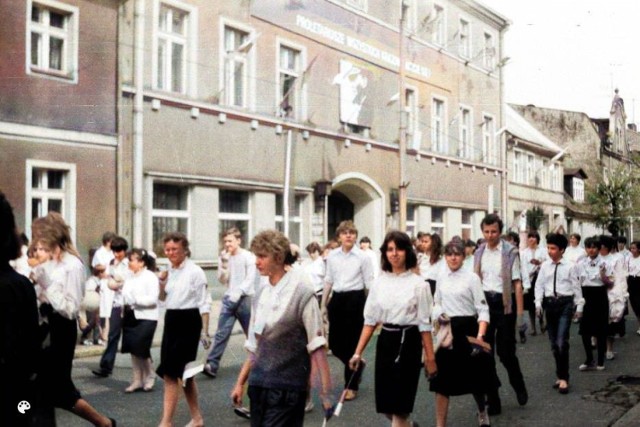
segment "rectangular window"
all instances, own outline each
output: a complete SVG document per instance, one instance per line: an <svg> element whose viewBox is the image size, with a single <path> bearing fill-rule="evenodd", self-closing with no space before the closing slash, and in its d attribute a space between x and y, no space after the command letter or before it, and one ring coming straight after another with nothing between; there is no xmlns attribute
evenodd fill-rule
<svg viewBox="0 0 640 427"><path fill-rule="evenodd" d="M459 134L460 142L460 157L468 159L473 159L473 147L472 124L472 117L471 110L467 108L461 107L460 112L460 136Z"/></svg>
<svg viewBox="0 0 640 427"><path fill-rule="evenodd" d="M494 165L498 164L498 152L495 135L495 123L493 117L484 115L483 119L482 130L482 158L484 163L494 164Z"/></svg>
<svg viewBox="0 0 640 427"><path fill-rule="evenodd" d="M32 160L27 160L26 167L26 203L25 230L30 231L32 220L44 216L49 212L59 212L75 234L76 176L76 168L75 164Z"/></svg>
<svg viewBox="0 0 640 427"><path fill-rule="evenodd" d="M224 77L224 86L222 91L225 104L232 106L244 108L247 107L248 89L248 59L247 55L252 47L249 37L251 33L226 25L224 26L224 69L223 73Z"/></svg>
<svg viewBox="0 0 640 427"><path fill-rule="evenodd" d="M493 35L488 33L484 33L484 39L483 60L483 64L486 69L491 70L495 69L495 60L496 50L494 44L494 40Z"/></svg>
<svg viewBox="0 0 640 427"><path fill-rule="evenodd" d="M554 163L550 165L550 168L551 190L556 191L561 191L562 187L561 178L561 168L559 164L555 163Z"/></svg>
<svg viewBox="0 0 640 427"><path fill-rule="evenodd" d="M421 142L421 134L419 131L418 108L418 104L416 91L408 87L405 92L405 101L406 121L407 119L406 127L407 139L410 147L419 150Z"/></svg>
<svg viewBox="0 0 640 427"><path fill-rule="evenodd" d="M434 5L434 11L435 15L433 24L433 28L432 39L433 43L439 46L444 46L446 41L446 30L445 11L443 7L438 5Z"/></svg>
<svg viewBox="0 0 640 427"><path fill-rule="evenodd" d="M155 87L162 90L180 93L186 93L187 79L187 60L189 25L189 12L166 4L161 3L158 18L158 28L156 36L157 47L156 56L156 76Z"/></svg>
<svg viewBox="0 0 640 427"><path fill-rule="evenodd" d="M464 19L460 19L459 24L459 32L458 36L459 40L459 55L463 58L469 59L471 56L471 44L470 23Z"/></svg>
<svg viewBox="0 0 640 427"><path fill-rule="evenodd" d="M412 33L416 32L417 24L417 4L416 0L403 0L406 6L405 19L404 27L407 32Z"/></svg>
<svg viewBox="0 0 640 427"><path fill-rule="evenodd" d="M573 183L573 197L575 201L580 202L584 202L584 181L581 179L575 177L572 179Z"/></svg>
<svg viewBox="0 0 640 427"><path fill-rule="evenodd" d="M67 79L77 80L77 30L78 8L57 2L46 0L32 2L28 13L27 30L27 60L29 72L46 74Z"/></svg>
<svg viewBox="0 0 640 427"><path fill-rule="evenodd" d="M433 99L432 103L431 120L431 134L432 150L436 152L446 153L447 150L445 136L445 128L444 124L445 118L445 110L444 101L437 99Z"/></svg>
<svg viewBox="0 0 640 427"><path fill-rule="evenodd" d="M527 155L526 158L526 174L525 183L528 185L535 185L535 160L533 155Z"/></svg>
<svg viewBox="0 0 640 427"><path fill-rule="evenodd" d="M293 207L290 208L289 217L289 235L287 236L291 242L301 246L303 245L302 238L302 218L301 213L303 204L305 199L305 195L296 195L294 199ZM276 215L275 217L276 229L284 233L283 201L283 197L281 194L277 194L275 199L276 207Z"/></svg>
<svg viewBox="0 0 640 427"><path fill-rule="evenodd" d="M280 45L279 50L278 66L279 82L279 95L278 104L280 117L295 118L300 118L301 100L301 90L299 81L302 72L301 67L301 52L288 46Z"/></svg>
<svg viewBox="0 0 640 427"><path fill-rule="evenodd" d="M416 233L416 211L417 205L413 204L407 204L406 228L406 233L411 237L415 237Z"/></svg>
<svg viewBox="0 0 640 427"><path fill-rule="evenodd" d="M445 208L432 207L431 230L432 233L436 233L440 235L440 237L444 237L444 214Z"/></svg>
<svg viewBox="0 0 640 427"><path fill-rule="evenodd" d="M472 210L467 210L463 209L461 213L461 235L462 239L466 241L466 240L471 239L472 222L473 212Z"/></svg>
<svg viewBox="0 0 640 427"><path fill-rule="evenodd" d="M241 231L243 245L247 245L249 241L250 231L250 198L248 192L229 190L220 190L219 195L219 229L222 234L231 227L236 227Z"/></svg>
<svg viewBox="0 0 640 427"><path fill-rule="evenodd" d="M163 238L167 233L174 232L182 232L189 237L189 187L178 185L162 183L153 183L152 212L152 240L153 250L159 255L164 254L164 249Z"/></svg>

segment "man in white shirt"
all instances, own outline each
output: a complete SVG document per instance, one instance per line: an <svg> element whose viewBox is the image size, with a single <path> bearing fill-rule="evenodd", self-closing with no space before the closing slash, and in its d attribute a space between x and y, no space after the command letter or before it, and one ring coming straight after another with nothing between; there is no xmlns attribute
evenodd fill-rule
<svg viewBox="0 0 640 427"><path fill-rule="evenodd" d="M541 333L544 333L545 329L544 321L542 316L537 317L535 313L534 296L534 292L535 284L541 264L548 259L547 251L542 247L539 246L540 240L540 234L536 231L530 231L527 236L527 247L520 252L521 261L522 277L525 310L528 310L531 329L532 327L531 335L537 335L536 318L539 319Z"/></svg>
<svg viewBox="0 0 640 427"><path fill-rule="evenodd" d="M617 248L618 252L622 257L624 260L624 266L628 265L628 261L631 256L631 252L628 250L626 246L628 241L626 237L624 236L618 236L617 239Z"/></svg>
<svg viewBox="0 0 640 427"><path fill-rule="evenodd" d="M95 267L100 265L107 269L114 257L113 252L111 246L112 240L118 236L114 233L109 231L103 234L102 241L102 246L96 250L91 261L91 267Z"/></svg>
<svg viewBox="0 0 640 427"><path fill-rule="evenodd" d="M577 319L582 315L583 307L582 292L579 279L573 263L563 258L563 253L568 244L567 238L561 234L552 233L546 236L549 259L542 264L535 286L535 298L536 314L540 313L543 306L546 315L548 336L555 361L557 379L554 386L560 394L567 394L569 390L569 337L574 309L577 305L576 315Z"/></svg>
<svg viewBox="0 0 640 427"><path fill-rule="evenodd" d="M516 392L517 400L520 405L525 405L528 400L528 395L516 353L516 324L521 325L523 314L523 292L521 280L520 260L517 248L501 239L503 223L499 216L494 214L489 214L481 221L481 228L485 242L480 245L474 255L474 272L480 277L487 302L489 306L491 320L486 335L486 341L498 355L508 374L510 383ZM497 388L489 392L487 396L488 409L489 415L497 415L501 413L501 404Z"/></svg>
<svg viewBox="0 0 640 427"><path fill-rule="evenodd" d="M329 346L333 353L344 365L344 383L346 390L345 400L352 400L356 398L363 369L365 364L361 363L357 371L350 371L349 362L356 349L364 322L363 312L366 299L366 292L373 279L373 270L370 259L355 245L357 238L357 230L352 221L342 221L335 232L342 246L333 250L327 258L326 267L325 284L321 306L322 315L328 314L329 324Z"/></svg>
<svg viewBox="0 0 640 427"><path fill-rule="evenodd" d="M223 238L224 249L219 260L218 278L222 284L228 287L222 300L222 305L219 317L217 330L214 339L214 344L207 358L203 373L211 378L215 378L220 365L220 361L228 343L235 321L239 321L245 335L247 337L251 315L251 297L255 294L256 271L255 259L254 254L240 247L242 234L238 228L234 227L226 231Z"/></svg>
<svg viewBox="0 0 640 427"><path fill-rule="evenodd" d="M102 286L100 292L106 294L108 298L101 298L100 317L105 319L109 319L109 329L107 345L100 361L100 368L91 371L93 374L100 377L108 377L112 372L114 366L122 330L122 312L124 303L121 290L125 280L131 274L128 268L128 260L126 257L126 252L128 248L128 243L124 238L117 236L109 243L114 256L107 270L109 277L107 280L107 286ZM96 265L103 265L99 263Z"/></svg>

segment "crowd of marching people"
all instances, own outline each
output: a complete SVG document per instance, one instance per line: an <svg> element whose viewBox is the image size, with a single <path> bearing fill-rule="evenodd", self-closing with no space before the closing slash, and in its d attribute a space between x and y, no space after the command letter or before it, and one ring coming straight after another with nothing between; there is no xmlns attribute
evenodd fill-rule
<svg viewBox="0 0 640 427"><path fill-rule="evenodd" d="M277 230L261 231L243 248L242 235L236 227L224 231L217 273L219 282L226 287L213 337L209 332L212 301L204 271L190 259L189 241L183 233L169 233L163 238L165 266L158 266L157 254L142 248L130 248L126 239L109 232L85 262L72 243L70 229L55 211L33 221L30 243L18 234L10 205L0 193L0 303L2 307L2 396L16 396L2 404L2 425L55 425L55 408L67 409L97 426L116 426L116 420L98 412L79 392L70 377L76 344L105 346L98 366L91 372L100 379L112 375L118 351L131 354L132 378L124 393L153 391L157 377L163 380L163 411L158 425L172 426L180 394L184 394L191 417L188 427L198 427L206 423L198 403L197 373L216 379L236 319L244 332L246 357L230 395L234 411L255 426L301 426L317 395L326 420L340 413L343 404L358 398L362 378L370 369L375 380L375 409L395 426L418 426L411 418L421 373L429 379L429 390L435 393L436 426L446 426L450 397L471 394L477 407L476 421L479 426L490 426L490 418L502 412L497 362L502 363L519 406L528 404L528 392L516 352L516 342L526 344L528 336L547 333L555 366L552 385L560 395L570 393L570 373L605 370L607 361L615 358L615 337L624 336L628 302L637 317L640 313L640 242L633 241L627 250L625 237L591 236L581 244L581 236L550 233L543 240L537 231L530 231L521 245L519 233L504 233L501 217L490 213L481 222L482 238L476 242L456 237L445 243L438 233L420 233L413 239L402 231L389 231L378 249L367 236L359 238L354 222L343 221L328 244L309 243L304 261L300 249ZM576 322L584 349L584 364L569 367L569 333ZM165 312L159 360L152 360L151 347L161 312ZM340 382L333 388L328 359L329 353L341 364ZM26 396L35 409L26 418L14 409ZM375 335L376 343L374 360L365 360L364 350ZM193 368L200 346L207 350L206 364Z"/></svg>

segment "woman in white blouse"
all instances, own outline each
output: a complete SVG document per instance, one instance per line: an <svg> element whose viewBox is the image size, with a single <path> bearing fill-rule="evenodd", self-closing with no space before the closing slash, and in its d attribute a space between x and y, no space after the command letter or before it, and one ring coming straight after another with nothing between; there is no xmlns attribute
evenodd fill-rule
<svg viewBox="0 0 640 427"><path fill-rule="evenodd" d="M187 257L190 255L188 239L182 232L168 233L164 238L164 248L165 254L171 265L168 271L161 278L159 299L165 301L166 310L161 349L161 363L157 370L158 375L164 379L164 395L163 416L159 427L172 427L183 375L186 364L196 359L198 346L202 331L206 331L210 304L207 298L207 283L204 271ZM182 384L191 415L190 427L199 427L205 424L199 407L197 386L192 376Z"/></svg>
<svg viewBox="0 0 640 427"><path fill-rule="evenodd" d="M364 310L364 325L356 350L349 363L351 369L356 370L363 361L361 356L377 326L382 324L382 330L377 342L375 373L375 388L376 410L391 420L393 426L408 426L412 424L409 418L413 408L419 380L423 350L425 354L424 363L426 372L430 377L436 373L436 366L431 333L431 320L432 298L428 283L418 275L410 271L417 265L417 258L408 235L399 231L391 231L386 236L383 244L380 249L382 256L382 272L371 286Z"/></svg>
<svg viewBox="0 0 640 427"><path fill-rule="evenodd" d="M96 426L116 426L115 421L99 413L87 401L83 399L73 383L71 376L72 365L77 337L77 318L83 296L83 286L85 279L85 269L77 251L71 241L70 230L61 215L51 211L47 216L36 219L32 225L32 237L40 259L49 259L33 269L33 276L42 289L40 296L40 313L47 318L49 326L49 345L45 347L39 359L43 364L38 374L39 386L43 401L38 410L44 410L42 417L46 418L52 415L48 408L58 407L71 411ZM44 252L50 256L40 256Z"/></svg>
<svg viewBox="0 0 640 427"><path fill-rule="evenodd" d="M444 249L446 264L438 277L438 286L434 296L433 318L435 323L443 314L449 318L453 337L452 346L440 346L436 352L436 361L438 368L438 375L430 381L430 390L436 392L436 418L438 427L445 427L450 396L473 394L478 408L478 422L480 426L490 426L485 404L485 393L492 388L492 379L496 378L490 354L474 351L467 337L475 337L482 342L489 322L489 312L479 277L474 273L462 268L464 257L464 245L461 240L455 239L448 243Z"/></svg>
<svg viewBox="0 0 640 427"><path fill-rule="evenodd" d="M125 305L125 311L123 323L122 353L131 353L133 378L131 383L124 391L129 393L141 390L146 391L151 391L154 385L155 377L152 367L150 350L157 325L159 313L158 307L159 287L158 278L154 272L155 268L155 260L145 249L135 248L130 251L128 267L133 274L124 282L122 293Z"/></svg>

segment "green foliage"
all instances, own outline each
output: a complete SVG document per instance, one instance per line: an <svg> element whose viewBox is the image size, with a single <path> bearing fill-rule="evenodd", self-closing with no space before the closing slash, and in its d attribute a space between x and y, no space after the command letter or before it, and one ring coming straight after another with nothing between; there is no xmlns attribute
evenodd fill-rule
<svg viewBox="0 0 640 427"><path fill-rule="evenodd" d="M591 212L595 217L596 224L605 228L614 236L619 236L629 224L630 217L634 216L640 206L640 194L638 183L640 177L636 171L624 166L620 166L597 177L595 183L585 190L585 201L589 206Z"/></svg>
<svg viewBox="0 0 640 427"><path fill-rule="evenodd" d="M535 231L539 230L540 226L544 220L545 216L542 208L538 206L535 206L527 211L526 214L527 226L530 231Z"/></svg>

